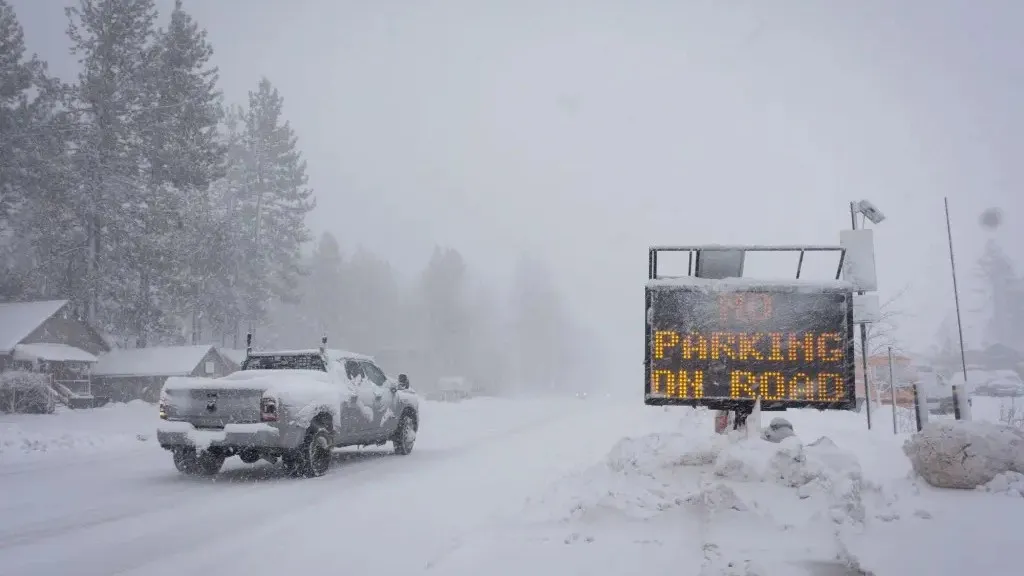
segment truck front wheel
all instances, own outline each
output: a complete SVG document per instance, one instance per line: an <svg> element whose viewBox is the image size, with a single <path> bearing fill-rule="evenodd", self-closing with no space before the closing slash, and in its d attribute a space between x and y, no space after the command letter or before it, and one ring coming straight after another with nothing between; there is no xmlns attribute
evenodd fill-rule
<svg viewBox="0 0 1024 576"><path fill-rule="evenodd" d="M411 453L415 443L417 432L417 424L415 418L409 414L403 414L394 435L393 440L394 450L397 455L407 455Z"/></svg>

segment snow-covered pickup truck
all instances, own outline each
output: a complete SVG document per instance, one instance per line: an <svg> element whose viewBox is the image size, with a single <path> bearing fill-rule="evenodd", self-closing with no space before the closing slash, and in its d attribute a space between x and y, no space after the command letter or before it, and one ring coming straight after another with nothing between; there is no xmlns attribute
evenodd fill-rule
<svg viewBox="0 0 1024 576"><path fill-rule="evenodd" d="M406 455L412 451L419 423L419 400L404 373L392 381L368 356L323 348L310 350L249 352L239 371L217 379L169 377L160 394L160 417L163 421L157 434L160 446L172 452L176 469L185 474L210 475L218 473L226 458L237 454L243 462L254 463L261 459L274 463L280 458L288 471L295 476L313 477L325 474L330 466L332 447L382 445L392 441L396 453Z"/></svg>

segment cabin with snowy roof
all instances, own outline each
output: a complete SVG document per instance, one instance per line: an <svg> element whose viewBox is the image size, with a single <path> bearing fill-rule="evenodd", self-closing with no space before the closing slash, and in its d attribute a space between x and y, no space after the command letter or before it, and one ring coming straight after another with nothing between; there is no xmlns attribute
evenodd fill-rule
<svg viewBox="0 0 1024 576"><path fill-rule="evenodd" d="M110 350L110 346L100 334L76 314L68 300L49 300L45 301L17 302L0 304L0 372L21 370L48 375L55 399L73 407L93 406L90 369L97 361L98 356Z"/></svg>
<svg viewBox="0 0 1024 576"><path fill-rule="evenodd" d="M234 370L239 370L246 357L246 349L218 348L218 350L224 358L231 362Z"/></svg>
<svg viewBox="0 0 1024 576"><path fill-rule="evenodd" d="M226 375L237 370L237 366L223 356L214 345L194 345L121 349L114 350L100 357L92 370L93 388L96 394L105 396L116 402L126 402L139 399L149 402L157 402L163 385L168 378L174 376L186 376L216 378Z"/></svg>

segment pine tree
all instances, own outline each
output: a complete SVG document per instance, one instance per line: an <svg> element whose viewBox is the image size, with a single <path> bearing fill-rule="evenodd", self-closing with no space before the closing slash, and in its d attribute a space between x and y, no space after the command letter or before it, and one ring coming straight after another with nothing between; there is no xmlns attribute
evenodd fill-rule
<svg viewBox="0 0 1024 576"><path fill-rule="evenodd" d="M29 90L34 86L33 77L39 65L35 58L26 61L23 31L12 8L4 0L0 0L0 232L9 229L9 218L12 212L22 201L25 174L24 145L29 133L34 127L29 124L26 109L29 104Z"/></svg>
<svg viewBox="0 0 1024 576"><path fill-rule="evenodd" d="M0 301L17 298L24 290L21 276L28 266L21 253L25 246L18 246L13 217L17 217L25 201L25 186L28 173L26 162L26 144L30 134L36 127L32 125L27 109L29 105L29 92L33 85L33 77L39 65L35 59L25 60L25 48L23 31L12 8L4 0L0 0L0 262L3 272L0 282Z"/></svg>
<svg viewBox="0 0 1024 576"><path fill-rule="evenodd" d="M504 318L499 314L498 296L487 286L481 282L476 284L467 299L468 326L465 333L466 346L463 356L466 374L477 389L496 394L506 387L510 363L506 343L503 339Z"/></svg>
<svg viewBox="0 0 1024 576"><path fill-rule="evenodd" d="M244 127L245 111L242 107L234 105L223 108L220 140L226 151L225 174L212 184L209 191L210 205L205 211L202 207L194 220L197 230L204 230L208 233L197 232L195 238L204 241L203 253L207 255L196 272L202 278L201 315L209 327L213 341L223 346L238 348L242 345L242 331L245 327L238 324L245 314L245 295L243 279L243 264L248 257L244 251L249 244L251 230L243 216L243 204L246 181L246 153Z"/></svg>
<svg viewBox="0 0 1024 576"><path fill-rule="evenodd" d="M346 263L336 238L326 231L321 235L316 247L305 260L304 266L310 272L300 280L300 302L294 303L279 301L269 307L268 318L260 344L294 348L310 348L321 336L328 335L330 345L336 347L349 346L347 316L343 310L346 303L347 277Z"/></svg>
<svg viewBox="0 0 1024 576"><path fill-rule="evenodd" d="M217 270L210 264L220 260L212 250L222 250L226 240L208 215L213 209L209 188L212 182L223 175L226 147L219 139L218 130L221 114L221 96L217 89L218 71L209 64L213 51L204 31L183 9L181 0L176 0L167 30L158 30L151 52L148 88L152 107L144 112L145 144L149 174L148 193L152 199L142 240L147 253L143 260L145 281L140 296L145 323L138 327L143 335L139 345L145 345L147 332L163 332L171 327L164 311L173 308L190 317L192 340L198 343L202 330L202 306L205 287Z"/></svg>
<svg viewBox="0 0 1024 576"><path fill-rule="evenodd" d="M75 279L74 269L69 265L74 251L72 240L74 223L67 210L66 185L64 181L65 142L61 135L69 128L57 105L62 95L63 85L47 76L45 64L34 56L26 58L23 31L11 6L4 0L0 0L0 300L54 296L69 297L69 286Z"/></svg>
<svg viewBox="0 0 1024 576"><path fill-rule="evenodd" d="M1016 273L1012 263L1005 253L995 240L990 239L986 244L984 251L978 262L978 272L982 281L982 295L987 306L988 318L984 340L986 345L999 343L1024 352L1024 281Z"/></svg>
<svg viewBox="0 0 1024 576"><path fill-rule="evenodd" d="M314 327L318 334L327 335L334 341L340 341L344 334L344 315L345 261L338 241L331 233L325 232L321 236L317 246L310 260L309 274L304 280L303 301L304 309L310 312L309 317L312 321L307 325Z"/></svg>
<svg viewBox="0 0 1024 576"><path fill-rule="evenodd" d="M251 329L266 319L267 303L276 298L290 303L296 301L299 278L305 273L302 264L302 246L311 239L305 220L306 216L315 206L312 190L307 187L306 165L297 148L297 139L290 125L282 119L283 98L265 77L260 82L256 91L249 93L249 104L245 117L242 183L237 205L247 233L242 242L244 254L240 286L244 293L246 318Z"/></svg>
<svg viewBox="0 0 1024 576"><path fill-rule="evenodd" d="M453 249L436 247L420 279L420 292L425 324L424 333L431 355L437 362L438 375L465 376L468 343L469 313L465 304L467 290L466 265L460 253Z"/></svg>
<svg viewBox="0 0 1024 576"><path fill-rule="evenodd" d="M347 280L342 295L344 299L343 312L344 316L342 345L372 354L381 348L393 346L401 330L400 304L400 292L397 278L390 264L364 248L358 247L350 259L344 273Z"/></svg>
<svg viewBox="0 0 1024 576"><path fill-rule="evenodd" d="M141 254L133 244L145 234L147 218L154 208L145 193L143 141L144 111L152 104L145 89L151 69L150 61L156 14L153 0L79 0L78 6L66 8L69 20L68 33L72 43L72 53L80 56L82 69L72 92L72 106L76 127L72 165L75 172L72 209L80 219L83 232L85 274L82 282L87 318L111 332L129 335L137 326L137 311L130 305L143 289Z"/></svg>
<svg viewBox="0 0 1024 576"><path fill-rule="evenodd" d="M518 388L540 391L553 391L564 385L564 380L569 374L571 347L570 348L571 321L561 295L556 288L550 272L544 263L524 254L518 261L514 272L511 322L516 354L514 364L518 369Z"/></svg>

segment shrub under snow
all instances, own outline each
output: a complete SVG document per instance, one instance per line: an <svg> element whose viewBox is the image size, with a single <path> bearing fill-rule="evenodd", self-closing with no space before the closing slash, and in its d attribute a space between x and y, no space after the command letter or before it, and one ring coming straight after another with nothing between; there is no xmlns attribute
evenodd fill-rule
<svg viewBox="0 0 1024 576"><path fill-rule="evenodd" d="M1012 427L980 421L941 421L928 424L904 443L903 450L910 460L914 471L930 484L941 488L974 489L985 485L1006 472L1024 473L1024 431Z"/></svg>
<svg viewBox="0 0 1024 576"><path fill-rule="evenodd" d="M54 400L50 386L50 379L48 375L39 373L20 370L12 370L0 373L0 411L10 413L52 413L54 409Z"/></svg>

